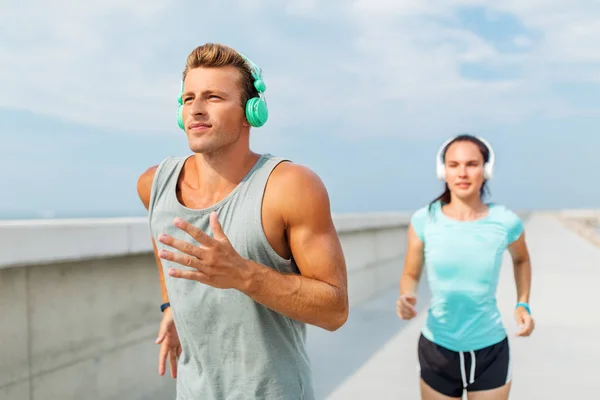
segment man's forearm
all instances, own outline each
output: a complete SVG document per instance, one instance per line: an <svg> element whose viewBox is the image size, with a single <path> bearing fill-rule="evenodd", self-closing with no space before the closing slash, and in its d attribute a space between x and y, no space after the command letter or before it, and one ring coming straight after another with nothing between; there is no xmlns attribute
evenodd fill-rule
<svg viewBox="0 0 600 400"><path fill-rule="evenodd" d="M514 264L514 274L516 286L517 296L517 302L529 303L530 292L531 282L531 265L529 260L524 260Z"/></svg>
<svg viewBox="0 0 600 400"><path fill-rule="evenodd" d="M250 272L247 283L241 291L257 302L272 310L294 319L332 331L337 329L345 323L348 315L347 289L333 286L325 282L295 274L284 274L263 265L250 261L246 261Z"/></svg>
<svg viewBox="0 0 600 400"><path fill-rule="evenodd" d="M158 251L155 243L153 239L152 242L155 256L155 260L157 265L159 276L159 282L161 291L161 295L162 303L166 303L169 302L168 294L167 292L164 274L163 267L159 257L158 257L157 253Z"/></svg>
<svg viewBox="0 0 600 400"><path fill-rule="evenodd" d="M169 299L167 291L166 286L163 269L159 261L158 263L159 277L161 292L161 296L162 302L163 304L169 302Z"/></svg>

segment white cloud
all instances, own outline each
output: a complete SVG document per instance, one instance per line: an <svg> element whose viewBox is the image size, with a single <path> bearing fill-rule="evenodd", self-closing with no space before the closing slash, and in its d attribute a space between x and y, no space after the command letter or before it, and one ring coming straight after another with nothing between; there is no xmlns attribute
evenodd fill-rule
<svg viewBox="0 0 600 400"><path fill-rule="evenodd" d="M516 46L524 48L530 47L533 43L533 42L529 37L518 35L513 38L513 42Z"/></svg>
<svg viewBox="0 0 600 400"><path fill-rule="evenodd" d="M600 15L600 7L592 1L566 2L527 2L517 1L486 3L488 20L498 20L493 12L504 12L516 17L525 28L532 30L532 37L517 36L513 39L530 45L528 52L505 53L495 49L490 42L456 23L456 6L482 5L481 1L420 1L399 2L384 0L360 0L354 2L354 22L361 32L357 42L363 67L363 76L370 69L379 95L375 95L376 105L382 98L398 100L396 113L386 115L397 120L400 128L405 125L418 135L436 131L443 136L454 130L493 123L510 122L536 114L550 116L574 114L577 110L552 93L552 84L593 79L600 56L593 50L600 28L596 22ZM473 81L462 76L458 67L464 62L479 62L489 67L501 67L508 70L508 78L487 81ZM580 74L583 68L589 74Z"/></svg>
<svg viewBox="0 0 600 400"><path fill-rule="evenodd" d="M475 0L380 0L332 1L320 6L313 0L295 0L284 4L271 0L231 0L200 6L195 1L175 5L172 0L148 0L142 5L132 0L85 2L29 0L0 6L0 30L7 39L0 43L0 56L5 61L1 78L0 106L18 108L100 126L138 130L173 131L175 100L181 67L191 47L207 41L221 41L239 48L264 67L272 120L263 129L265 138L291 126L314 129L323 123L339 128L341 135L412 135L437 134L446 136L449 132L540 115L569 115L580 110L552 92L554 83L599 82L600 54L596 50L600 29L600 6L595 0L542 0L490 2ZM457 7L486 6L488 22L498 21L498 12L512 14L526 29L508 40L517 50L507 53L483 37L458 24ZM479 64L504 71L502 80L469 80L461 74L461 64ZM184 9L187 20L180 21Z"/></svg>
<svg viewBox="0 0 600 400"><path fill-rule="evenodd" d="M309 13L314 12L317 6L317 0L288 0L286 3L286 11L293 14L305 14Z"/></svg>
<svg viewBox="0 0 600 400"><path fill-rule="evenodd" d="M150 126L160 120L155 111L159 107L174 103L163 95L170 89L176 91L177 83L145 70L145 62L152 57L151 43L140 47L146 33L152 33L162 14L171 4L171 0L149 0L141 4L132 0L106 0L91 2L29 0L21 2L4 2L0 7L0 25L8 39L0 42L0 59L4 60L0 77L0 107L26 109L42 114L57 116L68 120L112 127L125 125L146 124Z"/></svg>

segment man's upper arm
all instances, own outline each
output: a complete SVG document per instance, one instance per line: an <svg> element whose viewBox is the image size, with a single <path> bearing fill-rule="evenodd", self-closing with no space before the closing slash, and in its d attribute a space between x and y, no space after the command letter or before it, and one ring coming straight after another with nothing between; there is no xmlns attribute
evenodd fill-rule
<svg viewBox="0 0 600 400"><path fill-rule="evenodd" d="M278 201L291 252L303 276L319 280L346 291L347 283L346 265L340 241L332 219L328 193L322 181L314 172L307 168L296 164L284 163L277 168L275 181L279 197Z"/></svg>
<svg viewBox="0 0 600 400"><path fill-rule="evenodd" d="M155 174L158 166L156 165L149 168L143 173L139 176L137 183L137 189L138 195L147 210L149 209L149 205L150 201L152 185Z"/></svg>
<svg viewBox="0 0 600 400"><path fill-rule="evenodd" d="M139 197L147 210L149 209L152 185L156 171L158 166L154 166L149 168L139 176L137 183L137 189ZM169 301L168 294L166 290L164 279L164 275L162 272L162 265L160 257L158 255L158 250L154 238L151 238L156 263L159 271L159 275L161 290L162 302L165 303Z"/></svg>

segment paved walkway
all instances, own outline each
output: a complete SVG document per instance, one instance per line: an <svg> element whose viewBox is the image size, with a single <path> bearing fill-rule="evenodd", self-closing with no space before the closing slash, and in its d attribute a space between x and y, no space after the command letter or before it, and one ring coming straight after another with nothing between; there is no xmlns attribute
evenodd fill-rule
<svg viewBox="0 0 600 400"><path fill-rule="evenodd" d="M512 315L516 294L510 257L506 253L498 293L498 303L504 318L504 322L511 337L514 381L511 400L600 399L600 312L597 306L600 302L600 249L564 227L560 221L550 215L537 213L531 216L526 223L526 233L532 259L533 277L531 304L536 323L534 334L528 338L515 338L516 326ZM326 399L332 400L375 399L419 399L416 344L426 314L422 313L382 346L353 374L335 388Z"/></svg>

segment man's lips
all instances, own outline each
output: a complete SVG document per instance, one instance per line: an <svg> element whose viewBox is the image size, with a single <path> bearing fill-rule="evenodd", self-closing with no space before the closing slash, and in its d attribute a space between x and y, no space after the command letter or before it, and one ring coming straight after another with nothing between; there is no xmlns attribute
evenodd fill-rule
<svg viewBox="0 0 600 400"><path fill-rule="evenodd" d="M211 126L210 124L197 122L189 125L189 129L196 129L198 130L210 128Z"/></svg>

